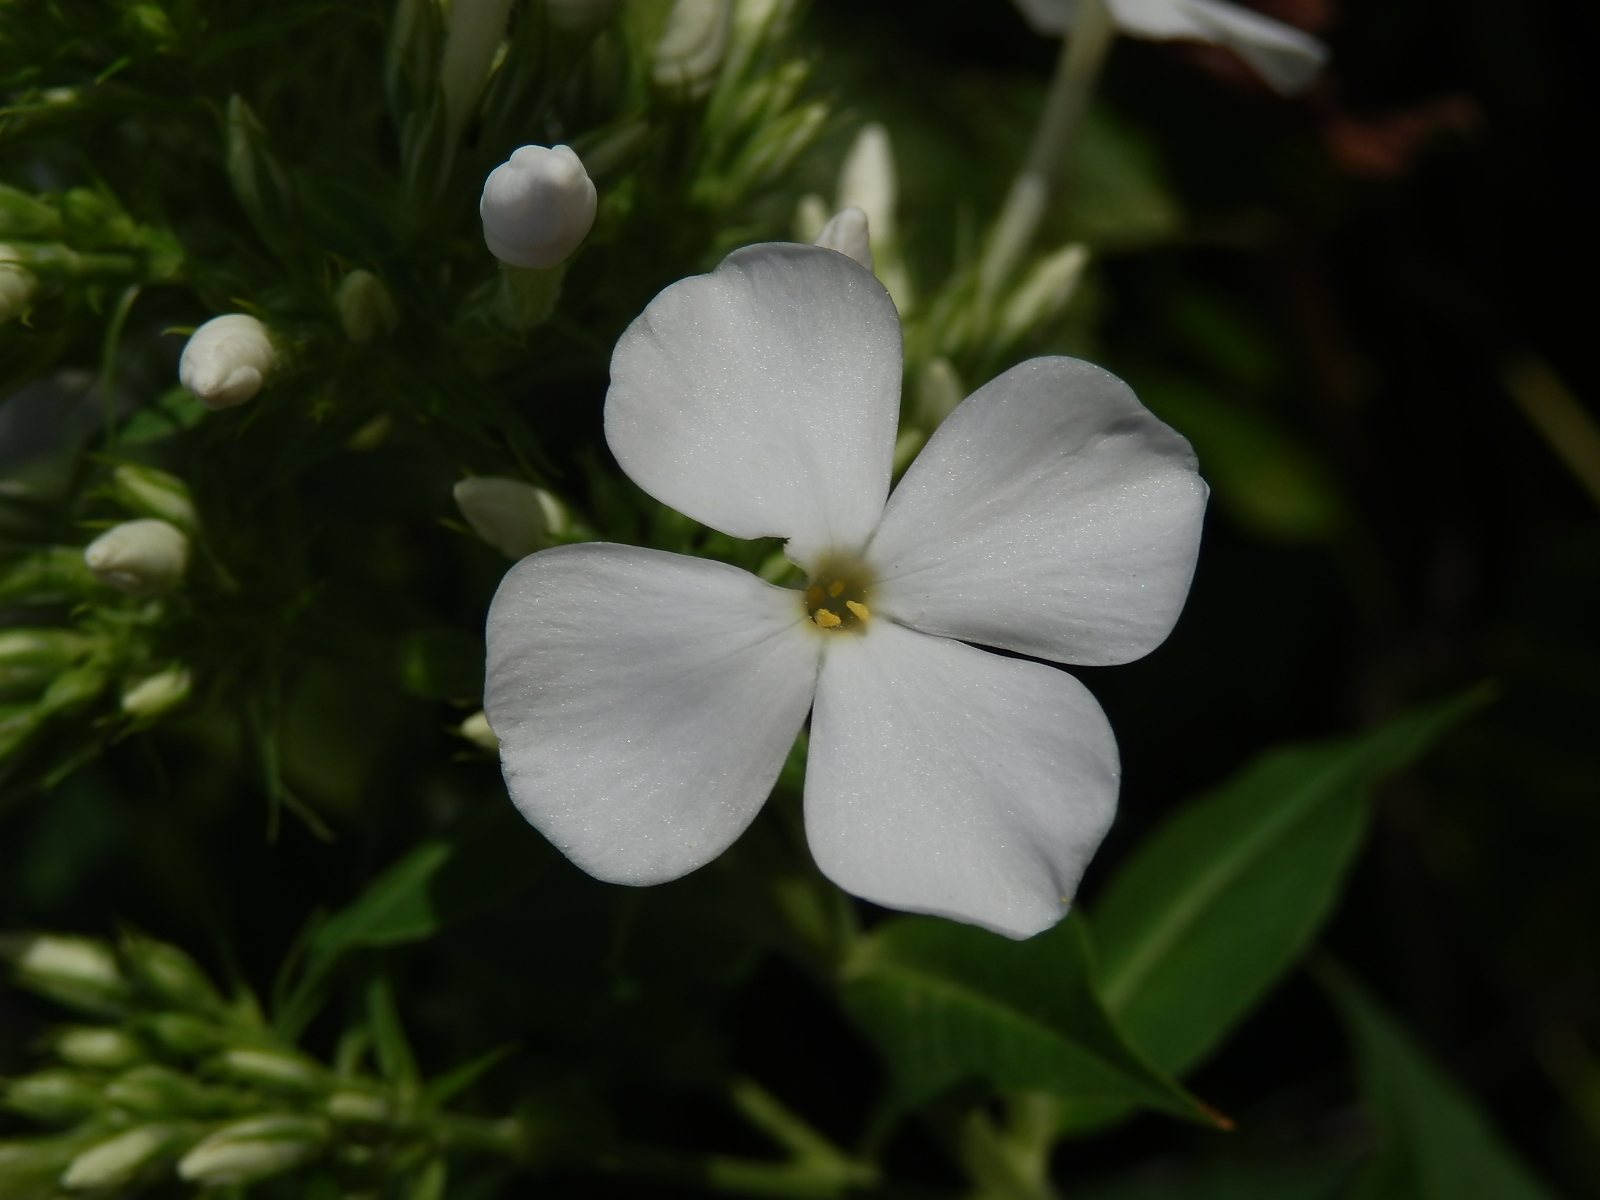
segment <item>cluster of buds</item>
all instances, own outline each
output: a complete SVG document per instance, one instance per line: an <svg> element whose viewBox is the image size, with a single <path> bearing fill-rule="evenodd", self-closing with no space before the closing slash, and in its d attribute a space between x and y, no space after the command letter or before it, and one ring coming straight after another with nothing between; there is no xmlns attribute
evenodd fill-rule
<svg viewBox="0 0 1600 1200"><path fill-rule="evenodd" d="M0 1197L132 1194L174 1177L201 1190L239 1187L305 1170L321 1172L340 1194L375 1192L464 1144L516 1154L520 1135L515 1122L481 1121L437 1110L416 1087L374 1078L350 1063L332 1070L276 1037L248 992L226 998L192 959L174 946L126 933L116 946L94 939L46 935L0 939L0 956L10 960L16 982L96 1021L55 1030L46 1040L56 1062L44 1070L0 1082L0 1107L56 1131L43 1137L0 1143Z"/></svg>

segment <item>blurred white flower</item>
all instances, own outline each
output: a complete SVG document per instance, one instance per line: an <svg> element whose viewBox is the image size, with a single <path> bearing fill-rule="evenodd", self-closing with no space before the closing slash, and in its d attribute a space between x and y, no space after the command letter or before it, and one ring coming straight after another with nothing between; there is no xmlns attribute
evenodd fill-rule
<svg viewBox="0 0 1600 1200"><path fill-rule="evenodd" d="M489 174L479 203L485 241L492 254L511 266L546 270L559 264L576 249L592 228L597 208L597 191L577 155L566 145L548 147L529 145L514 151L509 160Z"/></svg>
<svg viewBox="0 0 1600 1200"><path fill-rule="evenodd" d="M1292 94L1308 85L1325 63L1329 52L1323 42L1293 27L1226 0L1105 0L1117 29L1130 37L1152 40L1193 40L1223 45L1243 58L1268 84L1281 93ZM1013 0L1035 31L1057 37L1072 28L1079 0Z"/></svg>
<svg viewBox="0 0 1600 1200"><path fill-rule="evenodd" d="M211 319L200 326L188 340L180 358L179 381L208 408L218 410L243 404L258 394L276 363L277 355L267 330L261 321L247 314L225 314Z"/></svg>
<svg viewBox="0 0 1600 1200"><path fill-rule="evenodd" d="M859 208L851 207L843 210L828 220L813 240L815 245L835 250L852 258L870 271L875 269L867 215Z"/></svg>
<svg viewBox="0 0 1600 1200"><path fill-rule="evenodd" d="M495 477L469 477L454 484L453 495L460 512L477 535L510 559L519 559L547 545L551 534L561 532L566 522L564 509L556 499L543 490L519 480Z"/></svg>
<svg viewBox="0 0 1600 1200"><path fill-rule="evenodd" d="M170 592L180 583L188 564L189 540L178 528L164 520L149 518L121 523L106 531L85 548L84 562L100 581L131 595L152 596Z"/></svg>
<svg viewBox="0 0 1600 1200"><path fill-rule="evenodd" d="M809 710L812 715L804 814L817 865L843 889L889 907L943 915L1023 938L1058 921L1113 814L1120 770L1113 735L1093 696L1064 670L975 648L973 642L1056 662L1102 665L1137 659L1163 641L1180 612L1193 570L1206 491L1187 442L1146 411L1123 383L1094 365L1067 358L1034 358L977 390L942 425L890 497L902 365L900 320L884 287L849 257L796 244L763 244L734 252L711 274L683 280L660 293L617 343L605 411L606 438L620 465L648 494L735 538L784 537L787 556L811 577L805 591L783 589L721 562L596 542L558 547L527 557L504 578L489 615L486 705L511 796L525 816L582 868L605 880L641 886L676 878L714 858L744 830L766 798Z"/></svg>
<svg viewBox="0 0 1600 1200"><path fill-rule="evenodd" d="M682 90L693 98L708 92L727 49L732 20L732 0L675 0L662 34L655 48L652 65L652 79L659 87Z"/></svg>

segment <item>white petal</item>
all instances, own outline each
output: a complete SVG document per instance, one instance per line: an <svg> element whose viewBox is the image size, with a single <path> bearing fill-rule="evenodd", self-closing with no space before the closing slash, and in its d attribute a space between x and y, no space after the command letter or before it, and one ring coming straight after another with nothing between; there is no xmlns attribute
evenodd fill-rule
<svg viewBox="0 0 1600 1200"><path fill-rule="evenodd" d="M1282 94L1292 94L1305 88L1319 72L1328 58L1328 50L1322 42L1298 29L1237 5L1215 0L1182 0L1183 7L1207 32L1206 40L1218 42L1230 48L1247 62L1269 85Z"/></svg>
<svg viewBox="0 0 1600 1200"><path fill-rule="evenodd" d="M889 907L950 917L1021 939L1047 928L1061 918L1085 866L1111 823L1120 777L1114 737L1096 701L1078 681L1057 668L1001 656L877 621L866 636L841 635L827 646L813 717L805 797L806 830L812 853L825 875L849 892Z"/></svg>
<svg viewBox="0 0 1600 1200"><path fill-rule="evenodd" d="M789 556L804 566L828 550L858 551L880 517L888 488L897 421L901 367L901 330L893 302L872 274L845 256L816 247L771 243L734 251L712 274L685 279L665 289L625 331L614 352L605 411L606 439L625 472L647 492L696 520L737 537L777 536L790 539Z"/></svg>
<svg viewBox="0 0 1600 1200"><path fill-rule="evenodd" d="M812 239L813 244L845 254L870 271L875 269L870 237L868 218L860 208L852 207L842 210L827 221L816 237Z"/></svg>
<svg viewBox="0 0 1600 1200"><path fill-rule="evenodd" d="M501 743L502 767L511 797L523 815L582 869L606 881L644 886L676 878L714 858L744 830L764 802L804 719L813 695L819 650L816 632L804 630L798 596L725 564L634 547L592 543L553 548L528 557L507 573L492 603L488 621L487 719Z"/></svg>
<svg viewBox="0 0 1600 1200"><path fill-rule="evenodd" d="M1180 611L1193 573L1207 491L1188 443L1144 408L1124 383L1092 364L1067 357L1029 359L969 396L936 431L893 495L866 557L880 575L873 610L926 631L1065 662L1102 666L1142 657L1166 638Z"/></svg>

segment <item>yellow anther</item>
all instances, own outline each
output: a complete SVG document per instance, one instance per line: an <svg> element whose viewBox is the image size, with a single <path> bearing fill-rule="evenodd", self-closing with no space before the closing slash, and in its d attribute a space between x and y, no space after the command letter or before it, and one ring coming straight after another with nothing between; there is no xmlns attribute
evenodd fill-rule
<svg viewBox="0 0 1600 1200"><path fill-rule="evenodd" d="M851 613L855 615L860 621L864 623L868 621L870 617L869 609L865 604L853 600L845 601L845 605Z"/></svg>
<svg viewBox="0 0 1600 1200"><path fill-rule="evenodd" d="M842 624L842 618L835 613L827 609L819 609L814 615L813 619L817 625L823 628L833 628Z"/></svg>
<svg viewBox="0 0 1600 1200"><path fill-rule="evenodd" d="M829 595L836 598L844 591L846 585L843 579L833 581L828 590Z"/></svg>

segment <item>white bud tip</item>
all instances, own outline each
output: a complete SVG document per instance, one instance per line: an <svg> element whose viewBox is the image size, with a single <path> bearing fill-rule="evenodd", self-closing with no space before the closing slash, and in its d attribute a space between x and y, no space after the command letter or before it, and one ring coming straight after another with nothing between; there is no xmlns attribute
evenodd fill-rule
<svg viewBox="0 0 1600 1200"><path fill-rule="evenodd" d="M655 50L651 78L660 87L685 89L692 95L699 95L706 91L726 52L731 27L732 11L731 0L676 0Z"/></svg>
<svg viewBox="0 0 1600 1200"><path fill-rule="evenodd" d="M510 559L517 560L543 547L547 538L546 506L537 488L519 480L491 477L474 477L461 480L454 486L453 495L461 514L477 535Z"/></svg>
<svg viewBox="0 0 1600 1200"><path fill-rule="evenodd" d="M575 152L565 145L550 147L531 145L518 148L505 163L489 173L479 205L485 241L492 254L511 266L544 270L559 264L575 250L592 229L597 207L597 190Z"/></svg>
<svg viewBox="0 0 1600 1200"><path fill-rule="evenodd" d="M499 739L492 729L484 712L479 711L463 721L456 731L458 735L482 749L489 752L497 752L500 745Z"/></svg>
<svg viewBox="0 0 1600 1200"><path fill-rule="evenodd" d="M869 234L867 214L860 209L852 207L844 210L831 218L816 237L814 244L843 254L853 259L870 271L875 269Z"/></svg>
<svg viewBox="0 0 1600 1200"><path fill-rule="evenodd" d="M266 328L259 320L246 314L227 314L212 319L198 328L185 346L179 365L179 381L207 407L216 410L237 406L253 398L261 389L276 362L276 353Z"/></svg>
<svg viewBox="0 0 1600 1200"><path fill-rule="evenodd" d="M84 560L89 569L100 581L131 595L152 596L170 591L180 583L189 561L189 541L181 531L166 521L150 518L122 523L105 532L85 549Z"/></svg>

